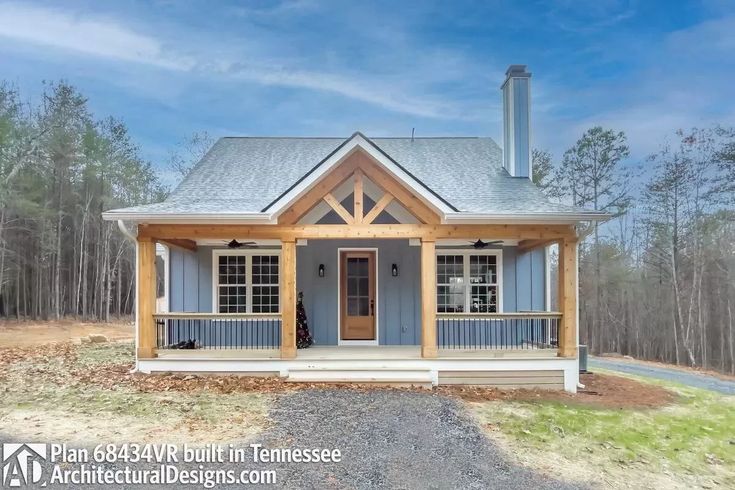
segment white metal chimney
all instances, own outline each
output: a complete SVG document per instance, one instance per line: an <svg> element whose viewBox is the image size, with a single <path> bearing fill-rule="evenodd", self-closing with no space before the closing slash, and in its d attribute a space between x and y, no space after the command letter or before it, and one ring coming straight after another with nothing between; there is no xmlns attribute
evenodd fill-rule
<svg viewBox="0 0 735 490"><path fill-rule="evenodd" d="M506 79L501 87L503 94L503 114L504 166L511 176L531 178L532 174L531 163L530 89L530 73L526 71L526 65L510 65L506 72Z"/></svg>

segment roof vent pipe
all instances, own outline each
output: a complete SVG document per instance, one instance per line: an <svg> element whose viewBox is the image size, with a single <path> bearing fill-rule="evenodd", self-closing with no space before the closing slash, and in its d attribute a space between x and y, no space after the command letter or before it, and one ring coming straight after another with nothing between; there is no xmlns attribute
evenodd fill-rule
<svg viewBox="0 0 735 490"><path fill-rule="evenodd" d="M506 79L501 87L503 98L503 137L504 157L503 166L509 172L511 176L532 178L530 108L530 73L526 71L526 65L510 65L506 73Z"/></svg>

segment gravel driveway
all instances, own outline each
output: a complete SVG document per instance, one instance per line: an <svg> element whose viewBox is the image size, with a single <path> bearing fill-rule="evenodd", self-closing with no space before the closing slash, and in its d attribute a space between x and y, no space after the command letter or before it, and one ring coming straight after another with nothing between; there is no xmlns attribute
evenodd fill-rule
<svg viewBox="0 0 735 490"><path fill-rule="evenodd" d="M306 447L339 448L344 456L341 463L276 467L279 481L291 488L491 488L527 489L577 488L569 484L553 480L517 466L506 459L499 450L465 414L457 402L439 395L409 391L387 390L356 391L352 390L312 389L282 395L271 412L275 425L262 439L271 447Z"/></svg>
<svg viewBox="0 0 735 490"><path fill-rule="evenodd" d="M676 382L696 388L705 389L729 395L735 395L735 381L727 381L710 375L686 371L679 369L654 366L646 363L638 363L634 361L609 359L609 358L596 358L590 358L589 363L590 368L599 368L658 379Z"/></svg>
<svg viewBox="0 0 735 490"><path fill-rule="evenodd" d="M267 488L308 489L489 489L572 489L581 487L550 478L521 467L508 460L455 400L428 392L397 390L304 389L278 395L270 411L272 426L247 443L260 443L264 448L339 449L343 459L337 463L255 464L251 462L207 465L207 468L241 470L276 470L276 486ZM124 463L98 464L106 470L124 470ZM178 470L196 470L198 463L178 463ZM70 485L64 488L91 490L98 487L92 484ZM54 469L47 461L43 464L47 480ZM157 464L130 464L134 468L156 468ZM135 488L164 488L161 486L143 485ZM185 488L179 485L166 485L165 488ZM225 488L243 488L227 484ZM187 488L202 488L196 484ZM164 436L159 443L166 443Z"/></svg>

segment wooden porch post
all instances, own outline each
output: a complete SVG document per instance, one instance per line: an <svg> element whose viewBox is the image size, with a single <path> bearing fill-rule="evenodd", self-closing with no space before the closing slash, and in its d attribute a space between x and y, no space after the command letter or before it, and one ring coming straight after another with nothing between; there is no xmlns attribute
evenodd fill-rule
<svg viewBox="0 0 735 490"><path fill-rule="evenodd" d="M138 340L137 358L143 359L156 357L156 327L154 318L156 299L156 276L155 261L156 257L155 242L150 238L138 238L138 268L137 287L138 291L137 306Z"/></svg>
<svg viewBox="0 0 735 490"><path fill-rule="evenodd" d="M565 238L559 241L559 265L558 272L559 309L562 314L561 324L559 331L559 357L577 357L577 296L578 292L577 275L578 262L577 258L578 250L576 238Z"/></svg>
<svg viewBox="0 0 735 490"><path fill-rule="evenodd" d="M421 318L421 356L425 358L433 358L437 357L436 300L436 264L435 241L431 240L422 239L421 244L421 308L422 313Z"/></svg>
<svg viewBox="0 0 735 490"><path fill-rule="evenodd" d="M281 359L292 359L296 357L296 246L295 240L284 240L282 242L281 267L281 281L280 279L282 320L281 331Z"/></svg>

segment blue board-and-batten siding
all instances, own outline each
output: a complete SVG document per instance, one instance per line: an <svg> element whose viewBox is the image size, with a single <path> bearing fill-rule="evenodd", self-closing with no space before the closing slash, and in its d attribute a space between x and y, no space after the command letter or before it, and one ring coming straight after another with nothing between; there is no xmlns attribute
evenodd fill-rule
<svg viewBox="0 0 735 490"><path fill-rule="evenodd" d="M170 252L170 266L169 309L173 312L212 312L212 255L213 247L199 247L195 253L172 248Z"/></svg>
<svg viewBox="0 0 735 490"><path fill-rule="evenodd" d="M316 341L319 345L336 345L338 341L338 274L338 248L377 248L378 275L377 298L379 329L378 333L379 343L383 345L416 345L419 341L420 302L419 287L419 247L410 247L407 240L309 240L307 247L297 247L297 288L304 293L305 310ZM390 272L393 262L399 266L399 275L394 278ZM318 277L318 264L325 264L325 278Z"/></svg>
<svg viewBox="0 0 735 490"><path fill-rule="evenodd" d="M420 341L420 261L420 247L410 246L408 240L308 240L308 246L297 246L297 289L304 292L304 303L309 325L317 345L336 345L338 332L337 304L338 300L337 253L338 248L378 248L378 296L379 344L384 345L417 345ZM200 247L195 253L174 249L170 251L170 268L169 309L173 312L212 312L212 253L215 247ZM516 247L503 247L503 311L510 312L545 309L545 260L544 249L526 253L518 253ZM390 275L393 262L399 266L399 277ZM318 277L318 264L325 264L325 278Z"/></svg>

